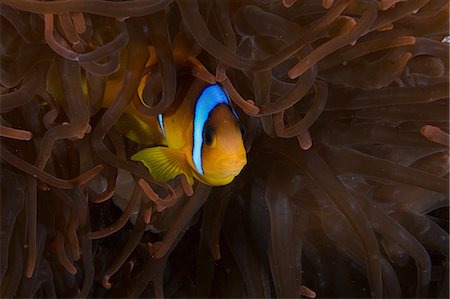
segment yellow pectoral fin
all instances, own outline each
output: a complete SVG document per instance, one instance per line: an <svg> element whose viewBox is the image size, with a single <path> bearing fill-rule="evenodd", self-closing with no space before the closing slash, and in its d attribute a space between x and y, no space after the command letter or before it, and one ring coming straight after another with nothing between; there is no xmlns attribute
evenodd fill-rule
<svg viewBox="0 0 450 299"><path fill-rule="evenodd" d="M194 182L191 169L185 157L184 153L180 150L160 146L145 149L133 155L131 159L135 161L141 161L149 170L156 181L162 182L166 182L181 174L184 174L191 186Z"/></svg>

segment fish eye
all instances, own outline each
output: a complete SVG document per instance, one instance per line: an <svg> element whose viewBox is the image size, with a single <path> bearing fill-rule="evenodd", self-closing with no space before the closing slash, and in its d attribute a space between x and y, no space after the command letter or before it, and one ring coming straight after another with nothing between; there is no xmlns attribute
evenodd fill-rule
<svg viewBox="0 0 450 299"><path fill-rule="evenodd" d="M203 139L205 144L209 146L211 146L213 143L215 138L215 134L214 130L210 126L206 126L203 132Z"/></svg>

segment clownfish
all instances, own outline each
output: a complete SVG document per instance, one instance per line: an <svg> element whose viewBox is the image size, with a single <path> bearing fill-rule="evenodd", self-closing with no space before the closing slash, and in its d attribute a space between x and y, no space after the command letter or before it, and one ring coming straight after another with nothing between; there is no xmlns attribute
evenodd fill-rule
<svg viewBox="0 0 450 299"><path fill-rule="evenodd" d="M160 182L166 182L183 173L192 186L194 179L210 186L217 186L229 184L240 172L247 163L246 154L243 141L243 129L237 114L231 105L229 96L220 84L208 84L198 78L192 78L187 80L183 79L183 83L177 92L175 103L165 113L152 117L139 112L132 103L129 107L127 112L122 116L117 125L122 132L130 139L138 143L152 145L152 146L138 152L131 157L132 160L142 162L148 169L154 179ZM142 82L138 90L139 95L143 89Z"/></svg>
<svg viewBox="0 0 450 299"><path fill-rule="evenodd" d="M183 173L192 186L195 180L211 186L225 185L231 182L240 172L247 163L246 154L243 141L243 128L226 92L219 84L209 84L197 78L187 75L180 77L175 100L171 107L165 112L156 116L150 116L138 111L132 101L126 111L117 121L116 126L122 134L139 144L151 146L134 154L130 159L143 163L157 182L166 182ZM102 107L107 108L119 93L123 80L123 69L108 77L102 102L99 106L93 107L94 113ZM51 66L47 79L47 88L59 103L64 106L64 94L56 65ZM147 73L140 81L135 100L141 100L144 87L148 78ZM82 78L84 97L89 99L85 77ZM155 62L154 51L150 47L151 56L147 66L152 66ZM193 58L195 64L201 64Z"/></svg>

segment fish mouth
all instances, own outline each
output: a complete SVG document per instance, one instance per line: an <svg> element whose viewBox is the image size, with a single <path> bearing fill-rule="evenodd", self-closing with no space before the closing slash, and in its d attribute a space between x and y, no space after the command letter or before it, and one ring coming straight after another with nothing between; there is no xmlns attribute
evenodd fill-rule
<svg viewBox="0 0 450 299"><path fill-rule="evenodd" d="M235 175L239 174L242 169L247 163L246 157L237 157L235 158L221 159L217 161L217 167L227 174L227 176L231 175Z"/></svg>

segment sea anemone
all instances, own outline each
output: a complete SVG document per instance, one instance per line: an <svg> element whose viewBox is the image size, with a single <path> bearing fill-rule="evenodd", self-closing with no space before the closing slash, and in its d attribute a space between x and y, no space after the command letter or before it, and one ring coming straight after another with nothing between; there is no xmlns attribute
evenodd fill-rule
<svg viewBox="0 0 450 299"><path fill-rule="evenodd" d="M1 0L0 132L1 140L1 297L301 297L448 297L449 236L448 231L448 184L449 2L442 0L328 0L324 1L266 0L233 1L219 0L136 0L118 1L96 0ZM131 103L142 113L156 115L170 108L185 72L209 83L220 82L228 93L246 128L244 141L248 154L248 166L230 185L214 188L198 183L191 188L183 176L162 184L155 181L144 167L129 158L143 147L125 137L113 126ZM149 59L157 60L143 91L143 101L133 101ZM103 109L106 81L119 80L120 84L111 104Z"/></svg>

